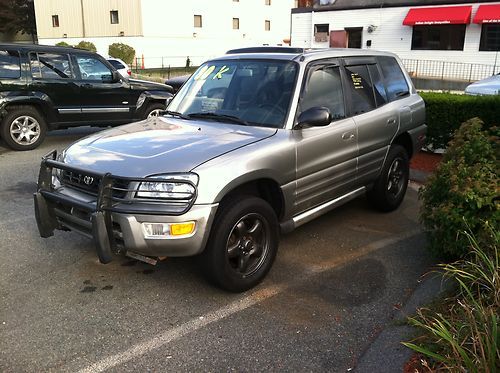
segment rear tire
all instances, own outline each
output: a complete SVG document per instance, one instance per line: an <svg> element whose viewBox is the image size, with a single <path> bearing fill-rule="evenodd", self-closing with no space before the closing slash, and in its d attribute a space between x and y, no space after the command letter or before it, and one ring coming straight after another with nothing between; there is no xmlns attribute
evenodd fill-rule
<svg viewBox="0 0 500 373"><path fill-rule="evenodd" d="M275 259L279 242L279 227L277 218L274 211L268 203L259 198L249 196L245 197L230 199L221 204L220 209L217 213L206 249L200 257L201 264L209 280L223 289L233 292L241 292L249 289L261 282L269 271Z"/></svg>
<svg viewBox="0 0 500 373"><path fill-rule="evenodd" d="M149 105L146 110L144 115L144 119L148 119L147 118L159 116L161 112L165 110L166 106L162 104L158 103L154 103L150 105Z"/></svg>
<svg viewBox="0 0 500 373"><path fill-rule="evenodd" d="M383 212L389 212L397 209L403 200L405 195L409 179L409 161L407 152L401 145L392 145L390 149L381 172L372 189L367 194L369 200L374 207Z"/></svg>
<svg viewBox="0 0 500 373"><path fill-rule="evenodd" d="M42 114L35 108L31 106L14 106L7 109L7 114L3 119L0 128L1 136L8 146L15 150L31 150L37 148L43 141L47 132L47 124Z"/></svg>

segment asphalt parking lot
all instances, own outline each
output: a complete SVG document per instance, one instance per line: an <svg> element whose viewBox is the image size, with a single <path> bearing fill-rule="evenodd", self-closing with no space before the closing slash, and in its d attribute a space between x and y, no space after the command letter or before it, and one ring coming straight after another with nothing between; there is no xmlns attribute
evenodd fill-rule
<svg viewBox="0 0 500 373"><path fill-rule="evenodd" d="M33 212L32 194L35 190L40 157L54 148L62 149L68 143L94 130L82 129L52 132L40 148L31 152L12 152L0 144L0 329L0 372L43 371L85 372L110 371L314 371L345 372L358 368L371 344L385 327L392 324L395 312L408 301L421 276L430 268L431 261L424 249L425 242L418 223L418 203L415 188L409 188L405 201L395 213L383 214L373 211L362 197L314 221L283 237L277 259L267 279L254 290L241 294L229 294L210 286L198 272L195 261L189 258L168 259L154 267L121 257L106 265L99 264L91 241L70 232L57 232L51 239L41 239L38 234ZM400 367L373 365L371 371L401 371ZM387 347L387 355L399 353L404 348L397 344Z"/></svg>

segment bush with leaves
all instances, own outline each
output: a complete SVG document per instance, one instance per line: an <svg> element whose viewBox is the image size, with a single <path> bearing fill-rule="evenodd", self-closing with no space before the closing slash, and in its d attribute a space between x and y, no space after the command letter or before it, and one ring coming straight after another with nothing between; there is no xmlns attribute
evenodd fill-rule
<svg viewBox="0 0 500 373"><path fill-rule="evenodd" d="M127 65L132 65L134 57L135 57L135 49L128 45L121 43L114 43L110 45L109 44L108 53L110 57L113 57L118 58L124 61Z"/></svg>
<svg viewBox="0 0 500 373"><path fill-rule="evenodd" d="M498 124L499 118L500 95L480 96L464 95L447 93L425 92L420 93L426 104L426 120L428 126L426 144L435 148L445 148L447 143L451 140L453 134L458 128L460 124L473 117L479 117L483 120L485 129Z"/></svg>
<svg viewBox="0 0 500 373"><path fill-rule="evenodd" d="M55 44L56 46L65 47L72 47L71 45L63 41L59 42Z"/></svg>
<svg viewBox="0 0 500 373"><path fill-rule="evenodd" d="M86 41L81 41L74 47L77 48L87 50L93 52L97 52L96 45L95 47L94 43Z"/></svg>
<svg viewBox="0 0 500 373"><path fill-rule="evenodd" d="M480 240L483 234L483 221L489 222L493 226L497 226L500 222L500 197L499 176L500 169L497 158L499 148L498 128L492 127L489 132L482 130L482 120L475 118L462 124L449 145L440 165L434 174L430 177L426 186L421 189L420 196L423 202L421 209L421 220L427 233L430 250L438 256L446 259L464 257L469 251L469 241L457 232L465 231L469 228Z"/></svg>
<svg viewBox="0 0 500 373"><path fill-rule="evenodd" d="M500 232L489 224L484 224L485 235L480 242L470 233L463 234L470 244L470 253L467 259L450 264L440 265L445 277L450 279L458 284L458 292L438 305L436 309L419 309L417 316L409 319L410 323L424 331L424 335L411 342L402 343L406 346L430 359L426 364L430 371L475 372L493 373L500 371L500 260L498 250Z"/></svg>

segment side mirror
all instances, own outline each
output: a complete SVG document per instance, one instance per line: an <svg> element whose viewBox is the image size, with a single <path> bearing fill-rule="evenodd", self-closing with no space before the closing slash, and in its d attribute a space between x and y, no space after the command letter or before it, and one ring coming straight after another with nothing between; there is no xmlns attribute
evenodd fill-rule
<svg viewBox="0 0 500 373"><path fill-rule="evenodd" d="M297 127L309 126L316 127L328 126L332 122L332 117L331 113L329 109L325 107L312 107L303 112L299 115L298 120Z"/></svg>
<svg viewBox="0 0 500 373"><path fill-rule="evenodd" d="M167 98L166 101L166 107L168 107L168 105L169 105L173 98L173 96L171 96Z"/></svg>
<svg viewBox="0 0 500 373"><path fill-rule="evenodd" d="M121 79L121 75L116 71L112 71L112 82L115 83L120 81Z"/></svg>

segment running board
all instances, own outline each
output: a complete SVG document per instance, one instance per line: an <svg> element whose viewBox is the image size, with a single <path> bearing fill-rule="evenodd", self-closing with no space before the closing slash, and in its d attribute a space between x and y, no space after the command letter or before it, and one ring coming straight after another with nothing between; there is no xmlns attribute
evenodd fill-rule
<svg viewBox="0 0 500 373"><path fill-rule="evenodd" d="M323 204L306 211L294 217L290 220L280 224L282 233L287 233L304 224L309 222L314 219L334 209L339 206L348 202L356 198L365 193L367 189L364 185L363 187L357 189L339 197L329 201Z"/></svg>

